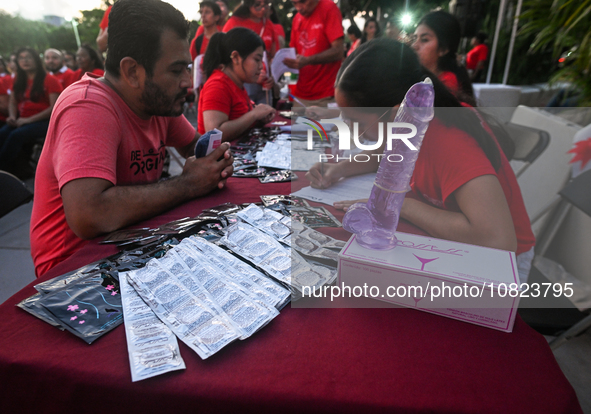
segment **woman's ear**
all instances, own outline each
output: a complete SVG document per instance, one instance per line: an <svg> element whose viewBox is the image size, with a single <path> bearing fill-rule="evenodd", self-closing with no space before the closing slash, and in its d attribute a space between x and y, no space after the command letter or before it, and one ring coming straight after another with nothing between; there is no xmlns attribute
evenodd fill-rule
<svg viewBox="0 0 591 414"><path fill-rule="evenodd" d="M235 65L240 65L240 58L241 60L239 53L235 50L231 53L230 57L232 61Z"/></svg>

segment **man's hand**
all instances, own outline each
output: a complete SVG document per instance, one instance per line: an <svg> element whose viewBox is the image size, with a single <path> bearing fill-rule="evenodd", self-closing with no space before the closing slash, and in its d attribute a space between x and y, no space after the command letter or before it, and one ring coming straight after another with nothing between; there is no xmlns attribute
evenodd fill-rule
<svg viewBox="0 0 591 414"><path fill-rule="evenodd" d="M208 193L216 188L222 189L225 185L227 179L233 174L233 157L231 153L229 143L223 143L208 155L197 160L194 156L188 157L182 171L181 178L186 186L188 191L192 198L198 197Z"/></svg>
<svg viewBox="0 0 591 414"><path fill-rule="evenodd" d="M310 62L309 58L301 55L297 55L296 59L288 58L284 58L283 62L286 66L292 69L300 69L305 66L309 64L310 64Z"/></svg>

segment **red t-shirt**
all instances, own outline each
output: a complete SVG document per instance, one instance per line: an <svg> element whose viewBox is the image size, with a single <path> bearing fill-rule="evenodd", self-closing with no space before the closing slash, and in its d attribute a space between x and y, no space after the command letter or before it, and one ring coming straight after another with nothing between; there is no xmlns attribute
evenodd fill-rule
<svg viewBox="0 0 591 414"><path fill-rule="evenodd" d="M452 72L446 71L448 72L443 72L438 76L439 80L443 83L452 94L457 97L460 89L458 80L456 75Z"/></svg>
<svg viewBox="0 0 591 414"><path fill-rule="evenodd" d="M99 25L100 29L104 30L108 28L109 16L112 6L109 6L105 12Z"/></svg>
<svg viewBox="0 0 591 414"><path fill-rule="evenodd" d="M199 53L197 53L195 49L196 47L196 43L198 36L196 36L192 41L190 47L190 51L193 62L194 61L198 55L204 54L207 48L210 39L204 36L202 42L201 47Z"/></svg>
<svg viewBox="0 0 591 414"><path fill-rule="evenodd" d="M53 76L49 74L46 74L44 82L44 94L39 100L35 102L30 99L31 90L33 83L33 79L28 79L27 83L27 87L24 94L23 99L17 101L17 106L20 118L27 118L45 110L50 106L49 97L50 94L55 93L60 94L63 90L63 88L59 81Z"/></svg>
<svg viewBox="0 0 591 414"><path fill-rule="evenodd" d="M256 23L249 18L240 18L236 16L232 16L224 26L223 32L227 32L236 27L244 27L250 29L262 38L268 55L272 58L274 54L275 45L277 43L275 30L272 21L267 19L262 19L260 22Z"/></svg>
<svg viewBox="0 0 591 414"><path fill-rule="evenodd" d="M304 56L311 56L322 52L330 48L332 42L344 36L342 25L342 16L337 6L330 0L320 0L310 16L305 17L298 13L293 19L290 46L295 48L297 54ZM341 65L341 60L333 62L306 66L299 70L299 75L297 85L294 91L296 97L308 100L315 100L334 96L334 85L338 71Z"/></svg>
<svg viewBox="0 0 591 414"><path fill-rule="evenodd" d="M411 183L412 192L424 200L441 209L453 211L460 211L453 193L460 187L476 177L492 174L498 178L508 203L512 217L518 243L517 254L525 252L535 245L535 240L518 183L510 164L499 148L502 161L498 173L493 167L484 152L475 140L465 132L454 127L447 127L435 118L431 122L424 138L415 167Z"/></svg>
<svg viewBox="0 0 591 414"><path fill-rule="evenodd" d="M195 40L198 36L199 36L204 33L204 28L202 24L201 26L199 26L194 37ZM223 26L225 25L217 25L217 28L219 32L222 32L223 30Z"/></svg>
<svg viewBox="0 0 591 414"><path fill-rule="evenodd" d="M83 77L84 73L81 68L80 68L73 72L72 77L72 83L79 81ZM104 71L103 69L95 68L91 73L100 77L104 76Z"/></svg>
<svg viewBox="0 0 591 414"><path fill-rule="evenodd" d="M59 71L55 72L50 72L50 74L54 76L59 81L63 88L64 89L74 82L74 71L73 71L66 66L64 65Z"/></svg>
<svg viewBox="0 0 591 414"><path fill-rule="evenodd" d="M31 220L31 252L35 264L36 274L40 276L84 246L86 242L76 236L67 224L60 192L64 185L73 180L90 177L104 179L116 185L133 185L156 182L160 177L165 154L165 146L183 147L189 144L195 137L195 131L185 117L162 117L154 116L149 119L142 119L136 115L116 92L92 76L87 75L79 82L70 86L59 98L54 108L42 154L37 167L35 197Z"/></svg>
<svg viewBox="0 0 591 414"><path fill-rule="evenodd" d="M198 130L201 135L207 132L204 127L203 112L209 110L215 110L228 114L230 120L234 120L239 118L250 111L253 107L250 99L245 89L240 89L226 74L219 70L215 70L205 83L199 97L198 108Z"/></svg>
<svg viewBox="0 0 591 414"><path fill-rule="evenodd" d="M469 51L466 56L466 68L470 70L475 70L477 66L478 62L487 60L488 54L488 47L484 44L479 44Z"/></svg>

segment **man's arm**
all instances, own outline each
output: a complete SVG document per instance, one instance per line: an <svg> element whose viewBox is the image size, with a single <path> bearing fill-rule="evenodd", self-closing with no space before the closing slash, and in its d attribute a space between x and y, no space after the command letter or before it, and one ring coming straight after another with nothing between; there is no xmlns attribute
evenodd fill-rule
<svg viewBox="0 0 591 414"><path fill-rule="evenodd" d="M295 69L300 69L305 66L313 64L322 64L342 60L344 53L344 38L340 37L331 43L331 47L323 52L310 56L305 56L299 55L294 59L290 59L288 58L284 59L283 63L290 68Z"/></svg>
<svg viewBox="0 0 591 414"><path fill-rule="evenodd" d="M106 180L98 178L81 178L66 183L61 191L65 214L69 226L77 236L83 239L91 239L99 235L113 231L159 214L181 203L206 194L216 188L224 188L226 179L232 174L233 159L228 144L223 144L209 155L198 160L193 157L187 159L181 175L172 179L148 185L117 186Z"/></svg>

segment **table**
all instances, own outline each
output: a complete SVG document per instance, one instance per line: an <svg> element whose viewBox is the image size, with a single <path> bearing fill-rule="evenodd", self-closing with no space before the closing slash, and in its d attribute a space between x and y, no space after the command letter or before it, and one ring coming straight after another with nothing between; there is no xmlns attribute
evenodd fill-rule
<svg viewBox="0 0 591 414"><path fill-rule="evenodd" d="M0 413L70 413L178 413L271 412L276 413L327 412L344 413L405 412L494 413L581 413L575 393L556 362L544 338L530 328L518 316L513 333L509 334L410 309L301 309L286 307L270 324L247 340L234 342L207 360L202 360L183 343L179 343L187 368L136 383L131 382L124 328L119 327L90 345L67 332L62 332L13 306L35 292L33 285L114 253L115 248L92 241L80 251L16 294L0 307ZM289 193L290 183L260 184L258 180L231 178L226 189L178 207L142 224L153 226L181 217L198 215L202 209L226 202L257 202L260 194ZM332 235L347 238L345 230L332 230ZM408 223L401 223L399 230L415 231ZM342 214L332 210L341 219Z"/></svg>

